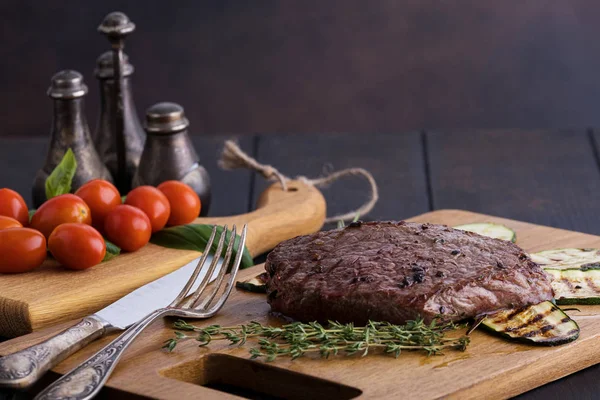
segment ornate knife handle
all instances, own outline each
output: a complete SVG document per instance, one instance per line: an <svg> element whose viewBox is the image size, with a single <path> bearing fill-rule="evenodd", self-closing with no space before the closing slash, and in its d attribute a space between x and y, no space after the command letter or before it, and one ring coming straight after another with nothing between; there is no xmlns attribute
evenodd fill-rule
<svg viewBox="0 0 600 400"><path fill-rule="evenodd" d="M85 318L77 324L40 343L17 352L0 358L0 387L15 388L25 388L33 384L47 371L69 356L96 339L103 336L109 324L94 316L90 316Z"/></svg>
<svg viewBox="0 0 600 400"><path fill-rule="evenodd" d="M83 363L60 378L37 395L34 400L55 400L68 398L70 400L80 400L93 398L100 390L108 379L124 352L140 333L154 321L167 313L170 309L158 309L127 330L102 349L96 353Z"/></svg>

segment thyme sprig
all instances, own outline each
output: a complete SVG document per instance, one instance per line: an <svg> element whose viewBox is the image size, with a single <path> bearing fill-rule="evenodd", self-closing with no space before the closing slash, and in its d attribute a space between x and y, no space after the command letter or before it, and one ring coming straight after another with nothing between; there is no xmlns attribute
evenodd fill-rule
<svg viewBox="0 0 600 400"><path fill-rule="evenodd" d="M205 327L197 327L182 320L175 322L175 337L166 341L163 347L172 352L180 341L197 340L200 346L206 346L214 340L227 340L232 345L243 346L250 338L256 338L258 346L250 349L251 358L265 358L268 362L284 355L295 359L309 353L317 352L324 358L341 353L348 355L359 354L366 356L371 349L380 349L389 354L393 354L396 358L405 350L423 350L428 356L440 354L447 349L465 350L470 340L467 336L447 338L444 333L461 327L451 322L442 323L436 320L427 325L421 318L413 321L409 321L404 325L394 325L389 323L369 321L365 327L356 327L352 324L344 324L330 321L326 327L316 322L306 323L297 322L280 326L266 326L254 321L244 325L225 327L218 325L212 325Z"/></svg>

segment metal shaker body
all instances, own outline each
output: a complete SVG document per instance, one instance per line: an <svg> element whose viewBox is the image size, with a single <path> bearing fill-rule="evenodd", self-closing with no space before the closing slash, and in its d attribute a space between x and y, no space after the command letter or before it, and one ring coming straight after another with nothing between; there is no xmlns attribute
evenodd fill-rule
<svg viewBox="0 0 600 400"><path fill-rule="evenodd" d="M94 141L97 150L102 160L114 177L118 174L118 164L116 130L114 125L115 117L112 113L118 108L112 103L116 101L113 95L115 82L114 78L113 57L112 51L107 51L98 58L95 74L99 81L101 102L99 119L94 136ZM123 107L123 137L125 142L126 158L126 181L130 184L138 167L146 136L137 114L133 99L130 77L134 70L132 65L128 63L128 57L124 55L123 78L121 87ZM124 192L128 191L131 187L127 187Z"/></svg>
<svg viewBox="0 0 600 400"><path fill-rule="evenodd" d="M33 185L32 192L34 207L38 207L46 200L45 187L46 179L62 159L67 150L71 148L77 161L77 167L71 188L73 192L88 181L97 178L104 179L112 182L112 176L101 160L94 146L87 121L84 112L84 97L87 92L87 88L80 73L70 70L64 70L53 76L51 85L47 94L53 99L54 113L50 142L44 165L37 173Z"/></svg>
<svg viewBox="0 0 600 400"><path fill-rule="evenodd" d="M200 216L206 216L209 210L211 198L210 178L205 168L199 164L199 158L189 137L187 130L189 123L184 114L183 108L175 103L159 103L147 109L145 126L147 134L147 138L138 169L134 177L133 186L150 185L156 186L167 180L178 180L190 185L199 196L202 204Z"/></svg>
<svg viewBox="0 0 600 400"><path fill-rule="evenodd" d="M127 192L131 186L131 182L128 178L127 157L125 134L125 123L123 90L124 82L124 54L125 38L135 30L135 25L123 12L110 12L102 21L98 27L98 31L107 37L111 45L113 60L113 82L111 97L111 106L113 136L116 145L117 171L114 177L116 187L123 193Z"/></svg>

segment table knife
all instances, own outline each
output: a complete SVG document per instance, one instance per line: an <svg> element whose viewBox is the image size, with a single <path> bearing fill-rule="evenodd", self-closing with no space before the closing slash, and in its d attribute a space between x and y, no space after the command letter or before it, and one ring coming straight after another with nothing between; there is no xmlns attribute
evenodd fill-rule
<svg viewBox="0 0 600 400"><path fill-rule="evenodd" d="M40 343L17 352L0 358L0 387L13 388L25 388L31 386L46 372L66 358L95 340L104 336L109 332L126 329L154 310L167 306L178 294L193 272L199 260L198 258L173 272L141 287L94 314L84 318L77 324ZM210 255L200 275L206 274L210 261Z"/></svg>

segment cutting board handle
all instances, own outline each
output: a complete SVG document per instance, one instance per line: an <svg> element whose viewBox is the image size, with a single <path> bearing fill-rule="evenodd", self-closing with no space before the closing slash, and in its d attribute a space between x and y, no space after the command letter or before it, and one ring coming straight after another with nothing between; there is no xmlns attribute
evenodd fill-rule
<svg viewBox="0 0 600 400"><path fill-rule="evenodd" d="M199 218L194 222L204 224L237 225L239 230L244 223L248 223L248 235L246 244L253 257L270 250L282 241L301 235L316 232L323 226L326 213L326 202L320 191L314 187L300 181L288 181L288 190L284 191L279 183L273 184L262 193L257 204L257 209L249 213L225 217L205 217Z"/></svg>

